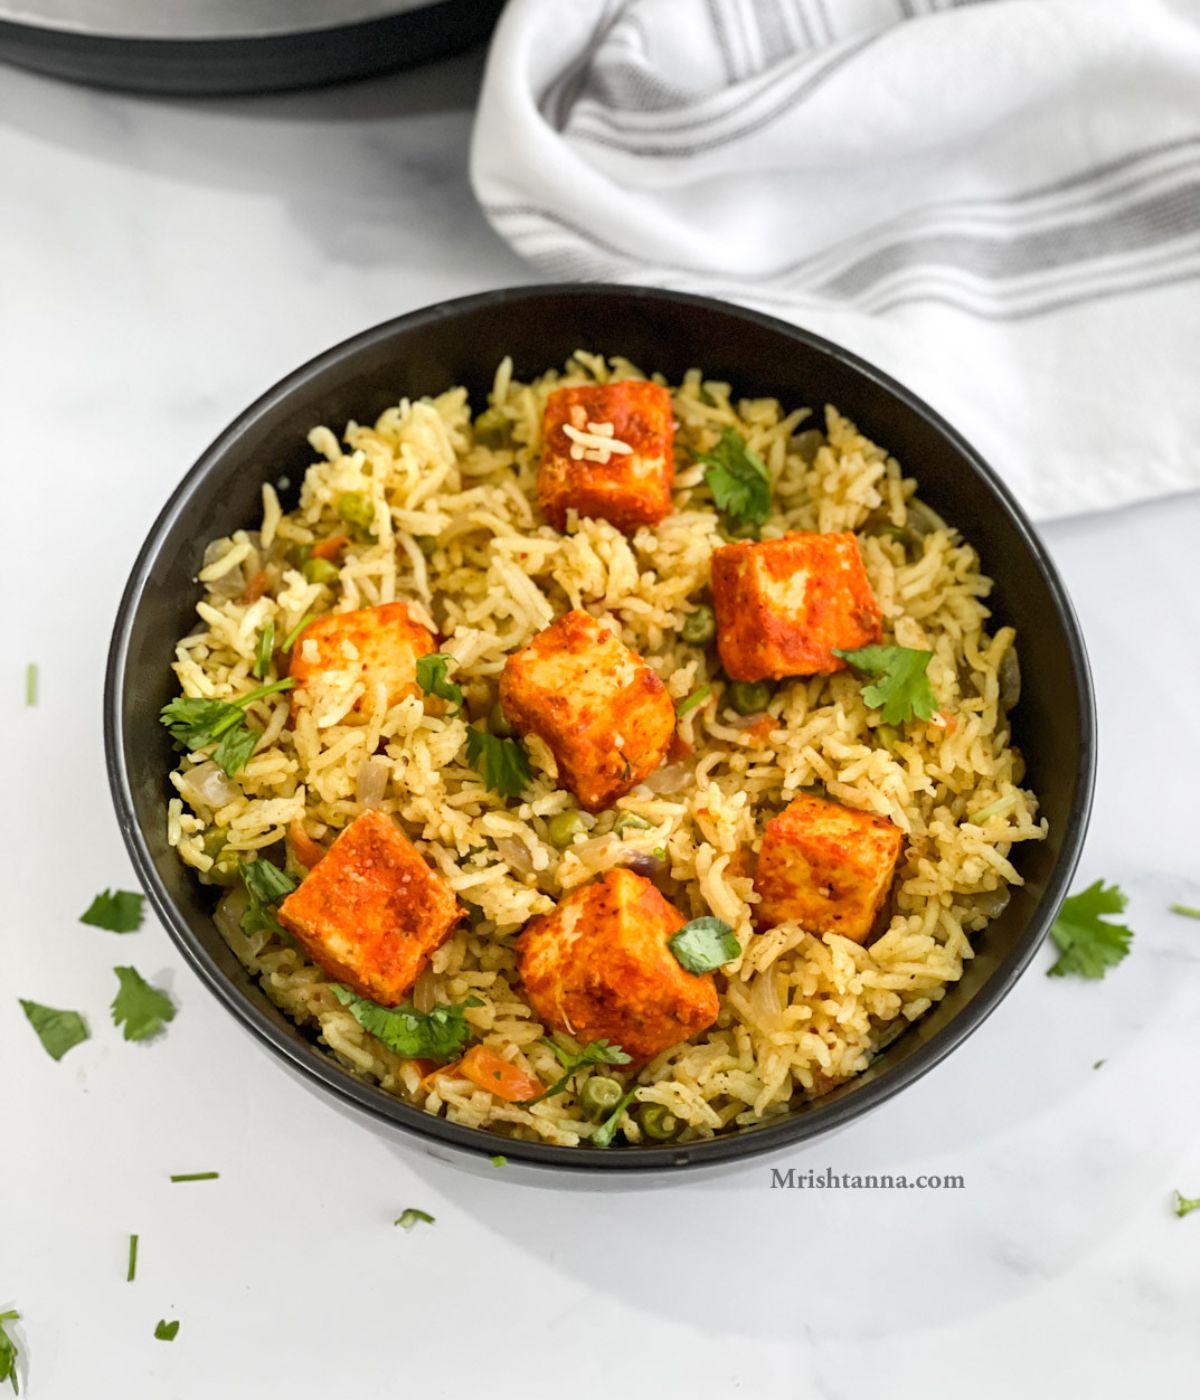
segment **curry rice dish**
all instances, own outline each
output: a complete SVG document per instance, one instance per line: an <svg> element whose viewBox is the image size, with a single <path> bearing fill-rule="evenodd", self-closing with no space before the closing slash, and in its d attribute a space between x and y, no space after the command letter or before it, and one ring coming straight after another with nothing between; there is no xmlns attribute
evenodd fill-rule
<svg viewBox="0 0 1200 1400"><path fill-rule="evenodd" d="M310 433L314 459L290 508L265 484L260 523L207 546L196 628L178 642L174 667L183 693L162 714L182 752L170 779L169 840L200 880L221 889L216 924L268 995L351 1071L430 1113L509 1136L563 1144L693 1140L768 1120L852 1077L960 977L972 943L1020 882L1013 846L1046 836L1008 724L1020 687L1013 629L988 630L988 580L970 543L919 500L916 480L830 406L821 425L771 399L733 399L730 388L691 370L674 389L625 362L577 352L564 369L522 384L502 362L486 409L474 417L463 388L391 408L376 423Z"/></svg>

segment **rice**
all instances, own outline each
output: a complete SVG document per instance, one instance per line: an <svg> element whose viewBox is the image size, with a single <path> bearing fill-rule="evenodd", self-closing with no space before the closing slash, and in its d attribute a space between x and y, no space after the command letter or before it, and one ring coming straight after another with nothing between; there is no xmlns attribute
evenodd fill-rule
<svg viewBox="0 0 1200 1400"><path fill-rule="evenodd" d="M861 682L849 672L780 684L765 720L747 726L719 700L691 708L678 726L695 753L658 771L609 811L585 819L585 837L563 852L548 841L547 819L573 805L543 744L528 743L535 778L520 800L503 801L465 764L466 721L410 697L356 725L344 722L355 693L331 676L291 727L287 696L271 695L251 707L264 739L227 796L185 779L206 757L185 755L174 777L167 837L186 863L207 875L222 836L230 856L274 846L297 817L324 842L371 804L396 818L471 915L436 953L414 996L480 1004L465 1011L476 1037L549 1083L560 1070L517 979L513 940L527 920L597 873L639 857L666 860L661 889L689 918L712 913L732 925L743 953L719 974L721 1017L706 1034L657 1057L637 1077L637 1099L667 1106L681 1119L683 1140L764 1120L864 1070L881 1047L938 1001L972 955L971 941L1021 882L1013 847L1045 836L1002 703L1000 668L1016 642L1011 628L987 631L989 582L971 545L938 519L917 538L908 527L931 520L897 462L830 406L819 437L805 409L786 412L774 399L732 399L730 388L691 370L673 393L680 443L674 514L628 539L607 522L571 517L563 535L537 520L534 503L544 397L559 384L644 377L632 364L578 352L561 372L521 384L503 361L489 403L508 422L510 447L491 449L476 442L464 389L391 407L373 426L316 427L308 438L315 455L291 510L265 487L262 526L208 546L196 629L178 643L174 668L185 695L234 698L252 687L256 637L268 622L282 640L310 613L407 599L429 614L475 715L487 709L507 656L570 607L583 607L609 622L653 666L676 701L721 678L713 654L680 641L682 619L708 591L712 551L725 541L694 451L706 451L732 426L769 465L775 505L763 538L794 530L857 530L888 640L928 650L939 715L896 736L861 699ZM907 834L885 933L867 947L788 924L755 932L752 869L765 821L814 784L845 804L889 818ZM575 1145L595 1131L570 1091L526 1109L497 1099L449 1071L430 1079L365 1031L332 994L330 980L289 941L239 930L239 889L224 896L217 925L275 1003L315 1034L348 1069L433 1113L514 1136ZM374 524L347 547L332 588L306 582L293 551L346 530L335 504L349 490L370 500ZM613 833L622 811L649 824ZM263 596L251 598L255 576L270 578ZM625 1137L638 1141L638 1122L626 1118Z"/></svg>

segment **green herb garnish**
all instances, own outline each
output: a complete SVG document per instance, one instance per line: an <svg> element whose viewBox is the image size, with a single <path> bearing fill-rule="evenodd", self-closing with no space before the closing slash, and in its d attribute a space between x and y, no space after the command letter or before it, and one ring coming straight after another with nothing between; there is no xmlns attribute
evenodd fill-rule
<svg viewBox="0 0 1200 1400"><path fill-rule="evenodd" d="M490 1163L494 1168L499 1168L504 1167L507 1163L507 1158L499 1153L488 1158Z"/></svg>
<svg viewBox="0 0 1200 1400"><path fill-rule="evenodd" d="M249 936L262 931L286 936L286 932L274 912L274 906L297 888L297 881L289 874L271 862L259 857L253 861L240 863L239 872L250 897L249 902L240 922L241 930Z"/></svg>
<svg viewBox="0 0 1200 1400"><path fill-rule="evenodd" d="M75 1011L55 1009L21 998L20 1003L30 1023L38 1035L45 1050L56 1061L60 1060L73 1047L89 1038L89 1032L83 1017Z"/></svg>
<svg viewBox="0 0 1200 1400"><path fill-rule="evenodd" d="M160 712L160 722L166 726L174 739L189 752L197 752L215 744L211 759L229 776L234 776L248 761L262 733L249 727L244 711L249 704L268 695L292 688L296 680L289 676L263 686L233 701L227 701L181 696L165 705Z"/></svg>
<svg viewBox="0 0 1200 1400"><path fill-rule="evenodd" d="M928 721L937 711L937 702L927 676L927 668L933 652L899 646L871 645L857 650L833 649L834 653L859 671L876 678L873 683L863 688L861 693L864 704L881 710L883 722L890 725L907 723L914 717Z"/></svg>
<svg viewBox="0 0 1200 1400"><path fill-rule="evenodd" d="M1200 1209L1200 1197L1192 1198L1186 1198L1177 1190L1175 1194L1174 1212L1178 1217L1183 1218L1194 1210Z"/></svg>
<svg viewBox="0 0 1200 1400"><path fill-rule="evenodd" d="M426 1058L446 1062L456 1057L470 1039L471 1029L463 1014L465 1008L484 1005L481 999L471 996L461 1003L438 1003L426 1014L409 1005L391 1009L359 996L343 986L335 984L330 988L338 1000L348 1008L362 1027L404 1058Z"/></svg>
<svg viewBox="0 0 1200 1400"><path fill-rule="evenodd" d="M178 1333L180 1326L180 1321L176 1319L169 1322L165 1320L160 1320L155 1327L154 1336L157 1340L173 1341Z"/></svg>
<svg viewBox="0 0 1200 1400"><path fill-rule="evenodd" d="M122 890L113 891L106 889L95 897L79 921L85 924L121 934L137 931L143 921L145 896L141 894Z"/></svg>
<svg viewBox="0 0 1200 1400"><path fill-rule="evenodd" d="M735 429L727 428L711 453L693 453L695 459L706 465L705 480L712 492L714 501L729 527L761 526L771 510L771 485L767 466Z"/></svg>
<svg viewBox="0 0 1200 1400"><path fill-rule="evenodd" d="M270 666L274 651L275 627L273 620L268 620L257 637L255 651L255 658L252 669L255 677L261 680L265 678Z"/></svg>
<svg viewBox="0 0 1200 1400"><path fill-rule="evenodd" d="M519 740L499 737L486 733L474 726L467 726L467 750L468 762L482 777L487 788L506 798L519 796L532 780L532 773L526 752Z"/></svg>
<svg viewBox="0 0 1200 1400"><path fill-rule="evenodd" d="M651 830L654 824L637 814L627 811L622 811L616 819L612 828L613 833L619 835L628 830Z"/></svg>
<svg viewBox="0 0 1200 1400"><path fill-rule="evenodd" d="M605 1119L589 1139L591 1145L602 1148L606 1148L610 1146L616 1133L620 1121L628 1106L633 1100L637 1091L635 1086L624 1094L610 1116Z"/></svg>
<svg viewBox="0 0 1200 1400"><path fill-rule="evenodd" d="M1200 908L1186 905L1181 903L1174 903L1169 906L1170 912L1183 916L1195 919L1200 919Z"/></svg>
<svg viewBox="0 0 1200 1400"><path fill-rule="evenodd" d="M393 1224L399 1226L407 1231L411 1231L417 1223L426 1223L431 1224L435 1223L435 1218L430 1214L417 1208L409 1208L405 1209Z"/></svg>
<svg viewBox="0 0 1200 1400"><path fill-rule="evenodd" d="M130 1234L129 1239L127 1274L127 1282L133 1282L136 1276L139 1236L135 1234Z"/></svg>
<svg viewBox="0 0 1200 1400"><path fill-rule="evenodd" d="M1129 928L1106 920L1103 915L1123 913L1128 901L1123 891L1115 885L1107 886L1099 880L1083 891L1065 900L1051 928L1051 938L1062 952L1047 974L1053 976L1072 974L1091 979L1100 979L1127 955L1133 934Z"/></svg>
<svg viewBox="0 0 1200 1400"><path fill-rule="evenodd" d="M315 618L315 614L308 613L304 615L286 635L280 648L283 654L288 654L301 633Z"/></svg>
<svg viewBox="0 0 1200 1400"><path fill-rule="evenodd" d="M25 685L25 703L27 707L36 707L38 696L38 667L36 663L29 663L26 668Z"/></svg>
<svg viewBox="0 0 1200 1400"><path fill-rule="evenodd" d="M216 1171L207 1171L203 1172L171 1174L169 1180L173 1183L179 1183L219 1179L220 1173Z"/></svg>
<svg viewBox="0 0 1200 1400"><path fill-rule="evenodd" d="M680 965L687 971L697 975L709 972L736 958L741 953L741 946L729 925L716 917L706 916L691 921L679 929L668 941L668 945Z"/></svg>
<svg viewBox="0 0 1200 1400"><path fill-rule="evenodd" d="M463 693L460 686L448 678L448 666L457 664L457 659L446 653L435 652L419 657L416 664L416 678L423 692L452 703L458 712L462 711L464 703Z"/></svg>
<svg viewBox="0 0 1200 1400"><path fill-rule="evenodd" d="M150 1038L162 1029L176 1014L175 1007L165 993L146 982L133 967L115 967L120 986L111 1008L114 1024L123 1027L124 1039L131 1041L138 1041Z"/></svg>
<svg viewBox="0 0 1200 1400"><path fill-rule="evenodd" d="M595 1040L585 1045L577 1052L567 1051L549 1038L543 1036L543 1043L549 1047L565 1071L551 1087L531 1099L519 1101L519 1106L528 1107L554 1096L564 1091L572 1077L580 1070L595 1065L604 1064L613 1065L631 1063L631 1057L619 1046L606 1039Z"/></svg>
<svg viewBox="0 0 1200 1400"><path fill-rule="evenodd" d="M685 697L676 702L675 707L677 717L681 718L704 702L712 692L712 684L709 683L695 690Z"/></svg>
<svg viewBox="0 0 1200 1400"><path fill-rule="evenodd" d="M17 1375L18 1348L13 1340L7 1335L5 1323L20 1320L21 1314L16 1310L7 1310L0 1313L0 1381L9 1380L11 1384L14 1394L19 1394L19 1385Z"/></svg>

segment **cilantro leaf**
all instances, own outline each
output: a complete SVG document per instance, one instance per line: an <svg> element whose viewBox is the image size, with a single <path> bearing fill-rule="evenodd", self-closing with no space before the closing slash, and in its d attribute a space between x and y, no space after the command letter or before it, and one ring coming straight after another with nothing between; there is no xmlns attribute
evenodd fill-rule
<svg viewBox="0 0 1200 1400"><path fill-rule="evenodd" d="M857 670L878 679L862 689L862 699L869 707L881 709L884 723L894 725L910 722L913 717L928 721L937 711L937 702L927 676L927 668L933 652L898 646L870 645L856 650L833 649L835 654L845 660Z"/></svg>
<svg viewBox="0 0 1200 1400"><path fill-rule="evenodd" d="M636 1084L624 1094L611 1114L596 1130L589 1139L590 1145L602 1148L606 1148L610 1146L623 1116L628 1106L633 1100L637 1091Z"/></svg>
<svg viewBox="0 0 1200 1400"><path fill-rule="evenodd" d="M114 1024L122 1027L125 1040L142 1040L152 1037L175 1017L175 1007L167 996L160 990L147 983L133 967L115 967L121 985L111 1007Z"/></svg>
<svg viewBox="0 0 1200 1400"><path fill-rule="evenodd" d="M718 918L707 916L692 920L679 929L668 941L668 945L680 965L687 971L697 975L709 972L736 958L741 953L741 947L730 926Z"/></svg>
<svg viewBox="0 0 1200 1400"><path fill-rule="evenodd" d="M264 679L269 668L274 651L275 633L274 620L268 620L257 637L255 651L255 658L252 669L254 676L260 680Z"/></svg>
<svg viewBox="0 0 1200 1400"><path fill-rule="evenodd" d="M1181 1219L1194 1210L1200 1209L1200 1197L1192 1198L1186 1198L1177 1189L1175 1196L1174 1212Z"/></svg>
<svg viewBox="0 0 1200 1400"><path fill-rule="evenodd" d="M289 874L271 862L260 857L251 862L242 862L238 870L251 898L240 920L242 931L249 936L257 932L266 931L287 937L286 931L274 913L274 906L297 888L297 881Z"/></svg>
<svg viewBox="0 0 1200 1400"><path fill-rule="evenodd" d="M1062 953L1047 973L1052 976L1073 974L1092 979L1101 978L1128 954L1133 932L1125 926L1104 920L1103 915L1122 913L1127 905L1127 896L1116 885L1108 886L1099 880L1083 891L1065 900L1051 929L1051 937Z"/></svg>
<svg viewBox="0 0 1200 1400"><path fill-rule="evenodd" d="M298 882L288 873L271 862L260 857L252 861L242 863L240 869L241 878L250 894L266 904L276 904L297 888Z"/></svg>
<svg viewBox="0 0 1200 1400"><path fill-rule="evenodd" d="M166 704L160 712L160 721L187 751L194 753L216 744L212 759L231 777L244 766L253 752L262 731L249 728L244 711L249 704L268 695L290 689L295 685L295 678L289 676L262 686L233 701L180 696Z"/></svg>
<svg viewBox="0 0 1200 1400"><path fill-rule="evenodd" d="M438 1003L426 1014L409 1005L389 1008L358 996L342 985L333 984L332 990L337 999L348 1008L362 1027L404 1058L425 1058L448 1062L456 1057L470 1038L471 1029L462 1013L465 1008L484 1005L479 998L472 996L462 1003Z"/></svg>
<svg viewBox="0 0 1200 1400"><path fill-rule="evenodd" d="M409 1207L405 1209L398 1218L394 1221L394 1225L399 1226L407 1231L411 1231L417 1223L422 1222L431 1224L435 1223L435 1217L421 1209Z"/></svg>
<svg viewBox="0 0 1200 1400"><path fill-rule="evenodd" d="M176 1319L170 1321L160 1320L155 1327L154 1336L157 1340L173 1341L177 1335L180 1327L180 1321Z"/></svg>
<svg viewBox="0 0 1200 1400"><path fill-rule="evenodd" d="M21 1314L16 1310L7 1310L0 1313L0 1381L10 1380L14 1394L19 1394L19 1385L17 1377L17 1362L19 1353L16 1344L8 1335L4 1323L20 1320Z"/></svg>
<svg viewBox="0 0 1200 1400"><path fill-rule="evenodd" d="M473 726L467 726L467 748L468 762L483 777L486 787L506 798L519 796L532 780L532 773L525 750L518 740L490 735Z"/></svg>
<svg viewBox="0 0 1200 1400"><path fill-rule="evenodd" d="M38 1035L45 1050L56 1061L60 1060L73 1047L89 1038L89 1032L83 1017L75 1011L54 1009L22 998L20 1003L30 1023Z"/></svg>
<svg viewBox="0 0 1200 1400"><path fill-rule="evenodd" d="M504 1155L496 1154L489 1158L490 1164L495 1168L501 1168L507 1164L507 1159Z"/></svg>
<svg viewBox="0 0 1200 1400"><path fill-rule="evenodd" d="M579 1052L570 1052L548 1038L543 1037L543 1042L552 1050L565 1072L545 1091L530 1099L520 1101L519 1106L528 1107L559 1094L564 1090L575 1073L582 1069L599 1064L629 1064L632 1058L618 1045L606 1039L600 1039L587 1043Z"/></svg>
<svg viewBox="0 0 1200 1400"><path fill-rule="evenodd" d="M142 925L145 895L122 890L113 891L106 889L95 897L79 921L85 924L121 934L135 931Z"/></svg>
<svg viewBox="0 0 1200 1400"><path fill-rule="evenodd" d="M705 479L712 493L715 504L724 517L727 525L759 526L767 519L771 508L771 485L767 466L735 429L727 428L711 453L693 453L695 459L706 465Z"/></svg>
<svg viewBox="0 0 1200 1400"><path fill-rule="evenodd" d="M447 672L451 664L457 665L456 658L446 653L435 652L419 657L416 664L416 678L424 693L448 701L456 707L456 711L462 711L464 702L463 693L459 685L449 680Z"/></svg>

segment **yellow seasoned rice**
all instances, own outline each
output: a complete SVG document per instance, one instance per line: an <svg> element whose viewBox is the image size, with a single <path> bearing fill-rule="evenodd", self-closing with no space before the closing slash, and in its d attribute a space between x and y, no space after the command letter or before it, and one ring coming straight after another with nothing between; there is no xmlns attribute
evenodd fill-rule
<svg viewBox="0 0 1200 1400"><path fill-rule="evenodd" d="M179 642L174 667L185 695L232 699L258 684L251 673L258 633L270 621L281 640L309 614L409 599L444 638L473 715L487 712L507 656L572 606L612 620L679 700L710 680L722 689L714 652L682 643L679 630L687 611L708 598L711 551L724 542L695 451L709 451L725 428L735 427L770 467L775 507L762 536L793 530L857 530L888 641L933 650L929 673L940 708L934 722L888 732L850 671L776 686L769 735L747 726L723 703L693 709L679 723L694 756L668 765L602 815L585 817L587 835L564 853L547 840L547 820L576 803L556 786L553 759L535 739L529 745L536 779L520 801L491 794L465 760L466 721L411 697L357 725L341 722L350 701L330 686L289 725L286 693L253 704L251 718L265 737L235 781L221 781L204 755L187 755L173 774L168 836L184 861L203 875L213 867L213 827L225 838L224 859L278 845L294 817L324 843L362 811L363 794L396 819L471 912L413 989L416 1005L481 998L465 1015L479 1039L549 1083L560 1069L519 986L512 940L527 920L598 872L665 847L669 872L660 887L690 917L714 914L734 927L743 955L717 975L721 1016L711 1031L656 1058L638 1075L637 1099L666 1105L682 1120L684 1140L764 1120L864 1070L880 1045L938 1001L972 955L969 935L982 929L1022 878L1009 859L1015 843L1045 837L1001 699L1000 666L1015 644L1011 628L987 633L989 583L970 544L920 506L921 539L906 534L916 483L831 406L819 439L804 408L787 412L773 399L732 399L729 387L691 371L673 394L678 425L675 514L628 539L606 522L572 517L564 535L541 523L534 503L543 403L560 384L643 377L632 364L578 352L561 372L520 384L506 359L497 372L490 404L511 423L511 450L477 445L464 389L390 408L373 426L317 427L308 438L316 456L291 511L265 485L261 526L212 543L205 554L198 628ZM755 933L751 871L765 821L814 784L845 804L888 817L907 833L886 932L868 947L787 924ZM369 1035L332 993L329 979L288 941L239 930L244 891L227 892L216 918L230 945L278 1005L311 1031L352 1071L435 1114L520 1137L575 1145L595 1131L570 1091L527 1109L501 1101L450 1072L421 1085L422 1070ZM295 565L297 550L345 530L334 504L348 490L374 502L373 534L349 545L335 585L309 584ZM266 566L272 585L256 601L242 601L247 582ZM649 828L612 833L622 810L646 819ZM625 1118L625 1138L639 1140L636 1118Z"/></svg>

